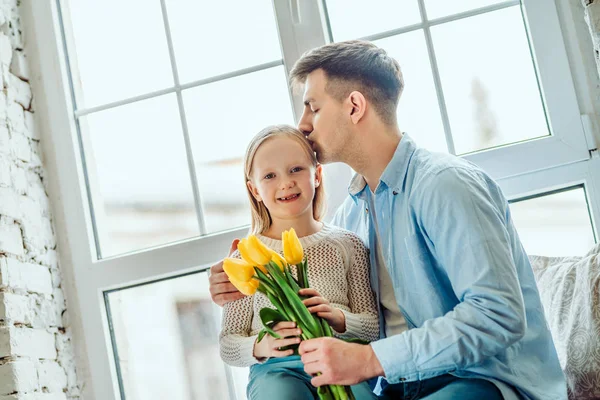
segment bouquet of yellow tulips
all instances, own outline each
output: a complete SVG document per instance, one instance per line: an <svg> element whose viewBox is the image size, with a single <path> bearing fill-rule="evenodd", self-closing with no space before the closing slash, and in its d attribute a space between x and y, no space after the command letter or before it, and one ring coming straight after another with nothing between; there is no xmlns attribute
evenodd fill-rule
<svg viewBox="0 0 600 400"><path fill-rule="evenodd" d="M309 287L307 271L307 263L302 246L293 228L282 233L283 251L284 257L266 246L256 236L252 235L240 241L238 247L242 259L232 258L226 258L223 263L223 268L232 284L245 295L254 295L257 290L265 295L276 309L266 307L260 310L260 317L264 327L259 334L258 343L267 334L277 338L281 337L271 328L281 321L294 321L302 331L301 336L302 340L333 335L332 329L324 319L310 313L298 293L300 289ZM355 399L349 386L332 385L318 387L318 395L321 400L350 400ZM290 265L296 265L296 277L291 273Z"/></svg>

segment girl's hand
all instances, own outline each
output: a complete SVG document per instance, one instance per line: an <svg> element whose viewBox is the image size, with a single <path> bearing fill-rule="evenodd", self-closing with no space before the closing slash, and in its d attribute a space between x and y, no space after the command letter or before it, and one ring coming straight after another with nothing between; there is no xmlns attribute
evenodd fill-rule
<svg viewBox="0 0 600 400"><path fill-rule="evenodd" d="M329 324L336 332L341 333L346 332L345 317L341 310L331 306L328 300L320 296L320 294L315 289L308 288L304 289L300 289L299 294L301 296L310 296L310 298L303 300L304 305L306 306L311 313L315 313L320 317L326 320Z"/></svg>
<svg viewBox="0 0 600 400"><path fill-rule="evenodd" d="M266 334L260 342L255 342L254 347L254 356L258 359L276 357L274 358L289 356L293 354L293 350L279 350L280 348L291 345L300 343L300 338L299 336L301 333L300 329L296 327L296 322L285 321L284 322L280 322L273 327L273 330L283 339L278 339Z"/></svg>

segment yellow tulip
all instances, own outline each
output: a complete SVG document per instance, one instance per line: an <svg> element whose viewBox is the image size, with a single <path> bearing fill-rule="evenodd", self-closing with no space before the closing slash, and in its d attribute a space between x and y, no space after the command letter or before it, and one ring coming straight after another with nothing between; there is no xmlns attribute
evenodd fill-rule
<svg viewBox="0 0 600 400"><path fill-rule="evenodd" d="M283 271L285 267L286 263L286 260L278 253L272 250L271 249L271 254L272 256L271 261L275 262L280 268Z"/></svg>
<svg viewBox="0 0 600 400"><path fill-rule="evenodd" d="M245 295L254 295L256 292L259 285L259 281L255 279L251 279L251 280L247 282L243 282L235 280L230 278L231 283L242 293Z"/></svg>
<svg viewBox="0 0 600 400"><path fill-rule="evenodd" d="M235 258L225 258L223 262L223 269L229 278L231 280L235 279L236 281L243 282L248 282L251 280L255 273L253 266L244 260Z"/></svg>
<svg viewBox="0 0 600 400"><path fill-rule="evenodd" d="M303 259L304 255L302 246L296 234L295 230L292 228L288 231L284 231L282 235L284 257L289 264L299 264Z"/></svg>
<svg viewBox="0 0 600 400"><path fill-rule="evenodd" d="M250 235L250 236L246 238L241 240L238 244L238 249L242 257L246 262L255 266L261 266L267 264L271 259L270 249L266 246L254 235Z"/></svg>

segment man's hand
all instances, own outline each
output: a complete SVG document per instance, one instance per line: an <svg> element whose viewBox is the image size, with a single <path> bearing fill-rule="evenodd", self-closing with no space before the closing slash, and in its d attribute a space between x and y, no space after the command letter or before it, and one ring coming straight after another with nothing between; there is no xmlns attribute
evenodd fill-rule
<svg viewBox="0 0 600 400"><path fill-rule="evenodd" d="M316 387L329 384L348 385L353 385L376 376L384 376L384 371L370 345L363 345L345 342L341 340L329 337L323 337L300 342L299 349L305 372L314 377L311 381L312 385ZM319 372L322 375L316 376Z"/></svg>
<svg viewBox="0 0 600 400"><path fill-rule="evenodd" d="M328 300L320 296L320 294L315 289L307 288L299 290L299 295L304 296L310 296L310 298L303 300L304 305L306 306L311 313L315 313L320 317L326 320L335 331L339 333L344 333L346 330L345 317L341 310L331 306Z"/></svg>
<svg viewBox="0 0 600 400"><path fill-rule="evenodd" d="M255 342L253 354L257 359L289 356L293 354L293 349L283 350L279 349L283 347L300 343L300 337L301 331L296 327L296 323L291 321L284 321L276 324L272 329L282 338L280 339L275 338L267 334L265 335L260 342Z"/></svg>
<svg viewBox="0 0 600 400"><path fill-rule="evenodd" d="M223 260L210 267L209 286L210 293L213 301L220 306L222 306L227 303L243 298L245 295L238 291L230 282L226 274L223 269ZM236 250L240 239L235 239L232 243L231 247L229 251L229 257Z"/></svg>

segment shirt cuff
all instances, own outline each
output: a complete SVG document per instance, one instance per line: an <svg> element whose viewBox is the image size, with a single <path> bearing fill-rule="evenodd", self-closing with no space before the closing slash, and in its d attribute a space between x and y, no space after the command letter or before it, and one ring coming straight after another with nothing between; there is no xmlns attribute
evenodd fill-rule
<svg viewBox="0 0 600 400"><path fill-rule="evenodd" d="M406 337L405 333L400 334L376 341L370 344L376 356L383 368L385 375L385 379L392 384L405 381L415 381L419 379L419 375L413 360L412 352L406 341Z"/></svg>

